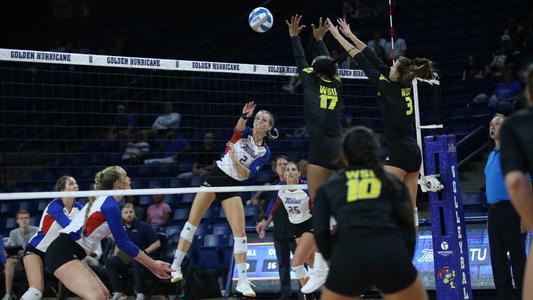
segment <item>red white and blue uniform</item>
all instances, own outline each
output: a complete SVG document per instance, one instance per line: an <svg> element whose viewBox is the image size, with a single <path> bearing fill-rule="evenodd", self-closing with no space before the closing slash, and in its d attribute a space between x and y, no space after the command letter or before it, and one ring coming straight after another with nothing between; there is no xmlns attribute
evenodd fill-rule
<svg viewBox="0 0 533 300"><path fill-rule="evenodd" d="M264 143L261 145L256 145L253 136L253 130L247 126L241 131L235 129L230 141L234 146L236 158L239 162L250 170L249 178L253 177L261 167L263 165L268 162L271 154L269 147ZM235 167L229 154L229 150L227 147L226 150L222 156L221 159L216 162L217 166L225 173L232 178L238 181L243 181L249 179L239 174L239 173Z"/></svg>
<svg viewBox="0 0 533 300"><path fill-rule="evenodd" d="M65 207L61 199L54 199L48 204L43 213L41 218L38 232L30 239L29 244L34 248L44 253L45 253L48 247L57 237L61 229L67 227L71 221L79 212L82 208L81 202L74 201L70 211Z"/></svg>
<svg viewBox="0 0 533 300"><path fill-rule="evenodd" d="M87 254L94 252L99 242L111 233L119 249L132 257L136 257L139 252L139 248L130 241L127 234L122 220L120 208L115 200L113 196L101 196L96 198L90 209L85 226L85 230L83 236L81 234L85 221L85 217L88 206L87 203L68 226L59 232L67 234L78 244L84 249Z"/></svg>
<svg viewBox="0 0 533 300"><path fill-rule="evenodd" d="M303 189L299 189L297 190L279 190L277 197L273 198L270 203L265 214L265 218L269 218L278 209L281 204L283 204L287 212L290 223L295 224L300 224L312 218L311 209L312 203L310 199L308 191ZM300 180L299 184L306 184L306 181ZM280 185L287 185L283 181Z"/></svg>

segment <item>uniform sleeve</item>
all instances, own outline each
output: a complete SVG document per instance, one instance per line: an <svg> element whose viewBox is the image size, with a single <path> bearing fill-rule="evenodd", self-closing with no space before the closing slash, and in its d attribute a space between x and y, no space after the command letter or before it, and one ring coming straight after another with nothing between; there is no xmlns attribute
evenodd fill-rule
<svg viewBox="0 0 533 300"><path fill-rule="evenodd" d="M300 73L303 69L310 67L306 59L305 53L301 43L301 39L297 36L298 37L291 37L291 42L295 59L296 65Z"/></svg>
<svg viewBox="0 0 533 300"><path fill-rule="evenodd" d="M508 119L502 126L500 134L501 138L501 165L503 173L506 174L512 171L519 171L526 172L527 160L525 155L522 150L520 146L520 142L513 127L512 119Z"/></svg>
<svg viewBox="0 0 533 300"><path fill-rule="evenodd" d="M326 45L323 40L321 40L317 42L317 46L319 54L320 55L326 56L330 56L330 54L326 46Z"/></svg>
<svg viewBox="0 0 533 300"><path fill-rule="evenodd" d="M377 68L380 73L386 76L388 76L390 72L390 67L387 66L375 53L370 47L365 47L362 52L364 55L370 62L372 64Z"/></svg>
<svg viewBox="0 0 533 300"><path fill-rule="evenodd" d="M332 238L330 230L330 218L331 212L328 199L324 191L321 187L317 192L315 199L313 199L314 204L313 215L313 227L317 246L320 252L326 260L330 260L332 253Z"/></svg>
<svg viewBox="0 0 533 300"><path fill-rule="evenodd" d="M71 221L67 215L66 216L63 209L64 207L60 204L60 200L55 200L49 207L48 209L48 213L59 223L62 228L64 228L69 225Z"/></svg>
<svg viewBox="0 0 533 300"><path fill-rule="evenodd" d="M276 212L279 207L279 206L281 203L281 198L277 195L275 194L273 198L271 200L266 211L265 212L265 217L263 218L267 219Z"/></svg>
<svg viewBox="0 0 533 300"><path fill-rule="evenodd" d="M376 66L375 67L361 51L354 58L358 65L364 72L371 82L383 93L388 93L391 89L391 84L388 78L384 75L380 73Z"/></svg>
<svg viewBox="0 0 533 300"><path fill-rule="evenodd" d="M113 200L105 200L105 201L101 208L102 212L105 216L112 234L119 249L127 254L132 257L136 257L138 255L139 251L138 247L132 243L129 239L124 227L119 207Z"/></svg>
<svg viewBox="0 0 533 300"><path fill-rule="evenodd" d="M250 164L249 168L250 174L249 173L249 178L251 178L256 175L257 171L266 163L267 163L270 158L270 151L267 147L267 152L262 156L258 158Z"/></svg>

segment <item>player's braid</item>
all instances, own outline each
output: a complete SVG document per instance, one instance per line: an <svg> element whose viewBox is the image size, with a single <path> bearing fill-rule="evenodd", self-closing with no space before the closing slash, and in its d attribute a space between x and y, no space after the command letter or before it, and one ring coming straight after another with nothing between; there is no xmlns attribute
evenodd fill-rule
<svg viewBox="0 0 533 300"><path fill-rule="evenodd" d="M369 160L368 168L372 170L377 178L381 181L383 187L393 194L393 196L400 198L401 197L401 193L400 191L394 184L387 175L384 170L382 163L377 155L374 159Z"/></svg>
<svg viewBox="0 0 533 300"><path fill-rule="evenodd" d="M97 172L95 176L95 181L93 187L94 190L109 190L113 189L113 185L115 181L117 181L120 177L119 167L115 166L110 166L101 171ZM87 206L85 213L84 221L81 233L82 237L84 234L87 222L91 208L96 199L95 197L90 197Z"/></svg>

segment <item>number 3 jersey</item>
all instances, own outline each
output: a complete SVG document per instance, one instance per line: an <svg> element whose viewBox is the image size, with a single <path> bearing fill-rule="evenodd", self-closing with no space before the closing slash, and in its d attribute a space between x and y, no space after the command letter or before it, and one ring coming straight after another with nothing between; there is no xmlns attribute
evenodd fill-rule
<svg viewBox="0 0 533 300"><path fill-rule="evenodd" d="M236 127L230 141L234 146L237 161L238 161L250 171L249 177L243 177L237 170L229 153L229 148L224 152L220 160L216 162L217 166L225 173L232 178L239 181L243 181L254 176L261 167L263 165L269 160L271 153L269 148L263 141L263 145L256 145L253 136L253 130L247 126L241 131L237 131Z"/></svg>
<svg viewBox="0 0 533 300"><path fill-rule="evenodd" d="M265 218L269 218L273 214L274 214L281 204L283 204L288 214L289 221L293 224L299 224L309 220L312 216L311 212L312 204L307 190L297 189L299 190L280 190L278 193L276 198L272 199L269 205L265 214ZM307 184L302 179L299 184ZM280 185L285 185L285 183L281 183Z"/></svg>

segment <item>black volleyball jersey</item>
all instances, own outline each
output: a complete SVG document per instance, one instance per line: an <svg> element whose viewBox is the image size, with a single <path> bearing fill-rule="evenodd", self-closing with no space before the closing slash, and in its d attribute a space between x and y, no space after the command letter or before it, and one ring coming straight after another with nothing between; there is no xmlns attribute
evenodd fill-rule
<svg viewBox="0 0 533 300"><path fill-rule="evenodd" d="M501 141L501 164L504 174L506 174L512 171L521 171L525 173L533 174L533 106L514 113L503 123L500 133Z"/></svg>
<svg viewBox="0 0 533 300"><path fill-rule="evenodd" d="M313 203L313 217L314 231L317 245L324 258L329 259L333 248L333 240L330 231L330 216L334 216L338 224L335 232L336 240L348 241L354 237L384 235L398 235L406 240L413 240L415 233L413 211L409 193L405 185L393 175L385 174L400 193L394 193L384 187L381 180L377 178L372 170L354 167L348 167L331 177L318 191Z"/></svg>
<svg viewBox="0 0 533 300"><path fill-rule="evenodd" d="M414 105L411 86L407 87L403 87L397 82L393 82L389 80L390 68L383 63L369 47L365 47L362 52L358 53L354 58L369 79L378 89L378 102L382 114L387 142L390 143L406 139L410 139L414 142L413 132L412 132L414 116Z"/></svg>
<svg viewBox="0 0 533 300"><path fill-rule="evenodd" d="M322 80L313 72L313 68L309 66L299 37L292 37L291 42L301 82L303 87L305 124L310 137L327 136L331 137L340 136L342 131L340 121L342 98L342 83L338 75L331 81ZM323 41L318 41L318 48L321 55L329 56L329 53Z"/></svg>

